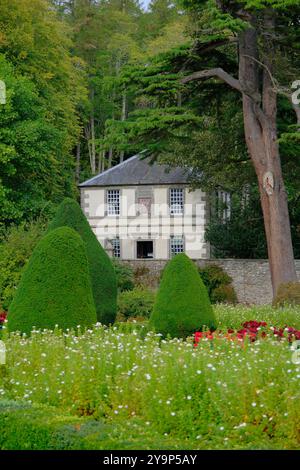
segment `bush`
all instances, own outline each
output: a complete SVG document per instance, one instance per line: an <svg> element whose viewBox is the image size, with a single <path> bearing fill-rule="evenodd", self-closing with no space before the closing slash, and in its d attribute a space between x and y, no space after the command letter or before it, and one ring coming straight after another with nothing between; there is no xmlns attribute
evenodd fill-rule
<svg viewBox="0 0 300 470"><path fill-rule="evenodd" d="M220 285L220 286L213 290L210 299L213 304L220 303L226 303L235 304L237 303L237 299L235 291L232 285Z"/></svg>
<svg viewBox="0 0 300 470"><path fill-rule="evenodd" d="M223 302L235 304L237 301L237 297L234 289L232 285L232 279L220 266L216 265L209 265L198 269L201 278L208 291L209 297L212 303L216 303Z"/></svg>
<svg viewBox="0 0 300 470"><path fill-rule="evenodd" d="M204 327L212 329L216 329L216 320L210 302L207 291L199 275L195 264L183 253L175 256L165 267L153 311L150 320L150 324L156 331L164 336L170 335L172 337L185 337Z"/></svg>
<svg viewBox="0 0 300 470"><path fill-rule="evenodd" d="M280 307L286 305L294 306L296 305L300 305L300 282L291 282L287 283L284 283L279 286L277 294L272 304L276 307Z"/></svg>
<svg viewBox="0 0 300 470"><path fill-rule="evenodd" d="M145 288L141 288L137 287L131 291L125 291L119 294L118 301L118 314L121 320L123 317L124 319L141 317L145 318L149 318L151 314L153 307L155 299L155 293Z"/></svg>
<svg viewBox="0 0 300 470"><path fill-rule="evenodd" d="M111 450L156 449L178 448L171 439L162 435L156 429L148 426L146 434L144 422L140 419L135 419L133 424L130 428L123 423L92 419L91 417L82 417L72 416L62 409L44 405L31 404L2 399L0 403L0 450L100 450L107 449Z"/></svg>
<svg viewBox="0 0 300 470"><path fill-rule="evenodd" d="M49 227L48 232L58 227L67 226L72 228L79 233L85 244L89 266L92 288L98 321L106 325L111 324L115 321L117 305L117 286L116 275L113 266L109 257L98 241L80 207L76 201L67 197L60 205L54 218Z"/></svg>
<svg viewBox="0 0 300 470"><path fill-rule="evenodd" d="M118 291L120 292L133 290L134 286L134 274L133 270L130 266L126 264L121 262L115 258L112 259L116 275Z"/></svg>
<svg viewBox="0 0 300 470"><path fill-rule="evenodd" d="M44 229L44 223L40 221L27 224L23 224L19 226L14 226L10 228L5 238L1 241L0 248L0 303L5 311L9 307L21 278L22 270L27 263L36 245L43 235Z"/></svg>
<svg viewBox="0 0 300 470"><path fill-rule="evenodd" d="M32 405L31 404L7 400L0 402L0 450L54 450L81 449L85 448L85 437L93 432L103 430L103 424L83 418L71 416L53 407L42 405Z"/></svg>
<svg viewBox="0 0 300 470"><path fill-rule="evenodd" d="M68 328L74 328L78 325L91 327L96 321L96 314L93 300L86 253L82 239L75 231L67 227L62 227L51 232L40 241L35 249L23 274L18 288L8 312L8 327L10 331L20 331L29 335L34 325L38 328L54 329L56 325L64 330Z"/></svg>

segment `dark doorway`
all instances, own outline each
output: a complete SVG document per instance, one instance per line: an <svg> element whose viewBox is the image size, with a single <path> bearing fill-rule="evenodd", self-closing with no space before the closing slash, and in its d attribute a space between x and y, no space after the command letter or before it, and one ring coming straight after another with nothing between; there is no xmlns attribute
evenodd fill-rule
<svg viewBox="0 0 300 470"><path fill-rule="evenodd" d="M138 259L153 258L153 241L137 241L137 257Z"/></svg>

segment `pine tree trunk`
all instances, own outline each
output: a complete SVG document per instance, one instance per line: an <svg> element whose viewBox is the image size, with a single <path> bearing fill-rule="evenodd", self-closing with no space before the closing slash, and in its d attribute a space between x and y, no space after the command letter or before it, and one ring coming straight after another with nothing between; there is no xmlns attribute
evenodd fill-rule
<svg viewBox="0 0 300 470"><path fill-rule="evenodd" d="M274 296L276 295L279 284L297 280L294 260L287 200L287 196L283 180L279 151L276 121L277 113L277 100L276 93L273 89L272 78L272 50L268 50L269 59L264 63L262 87L259 75L259 61L256 30L252 28L242 33L239 40L239 80L244 91L243 96L243 107L245 136L249 154L254 165L258 181L265 228L270 269ZM272 27L272 18L265 18L266 27Z"/></svg>
<svg viewBox="0 0 300 470"><path fill-rule="evenodd" d="M127 114L127 97L126 92L125 90L122 96L122 107L121 120L122 122L126 120ZM120 153L120 163L122 163L123 162L125 153L123 149Z"/></svg>
<svg viewBox="0 0 300 470"><path fill-rule="evenodd" d="M109 150L108 163L108 167L109 169L113 166L112 165L113 151L112 146Z"/></svg>
<svg viewBox="0 0 300 470"><path fill-rule="evenodd" d="M75 173L76 183L78 184L80 180L80 169L81 151L81 146L80 142L78 142L76 148L76 169Z"/></svg>
<svg viewBox="0 0 300 470"><path fill-rule="evenodd" d="M91 103L92 107L90 118L90 159L91 171L93 175L96 174L96 158L95 137L95 128L94 107L94 90L92 87L90 94Z"/></svg>

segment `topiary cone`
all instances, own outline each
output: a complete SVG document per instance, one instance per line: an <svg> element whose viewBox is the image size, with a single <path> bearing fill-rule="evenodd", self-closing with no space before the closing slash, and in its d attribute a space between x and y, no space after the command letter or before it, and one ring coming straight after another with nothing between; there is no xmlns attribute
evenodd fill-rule
<svg viewBox="0 0 300 470"><path fill-rule="evenodd" d="M64 330L68 328L74 328L78 325L89 327L96 323L97 319L91 287L87 257L84 244L80 236L73 230L67 227L63 227L55 230L45 236L38 244L34 250L24 271L19 285L8 312L8 330L13 331L18 331L29 334L34 326L38 328L54 329L56 325Z"/></svg>
<svg viewBox="0 0 300 470"><path fill-rule="evenodd" d="M115 321L117 309L117 283L115 271L111 261L109 257L97 239L80 207L76 201L67 197L59 206L53 221L49 224L48 232L62 226L69 226L79 233L85 245L89 266L91 282L97 316L97 320L103 324L111 324Z"/></svg>
<svg viewBox="0 0 300 470"><path fill-rule="evenodd" d="M161 333L165 338L168 334L172 337L185 337L206 327L210 329L216 329L216 321L213 310L211 306L207 291L199 275L195 265L186 254L182 253L175 256L165 267L156 300L150 320L150 324L157 333Z"/></svg>

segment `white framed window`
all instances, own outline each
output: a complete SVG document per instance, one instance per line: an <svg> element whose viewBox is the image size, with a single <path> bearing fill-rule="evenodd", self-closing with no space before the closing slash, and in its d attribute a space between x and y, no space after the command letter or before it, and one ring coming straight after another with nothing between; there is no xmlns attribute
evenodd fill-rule
<svg viewBox="0 0 300 470"><path fill-rule="evenodd" d="M111 244L113 249L113 253L112 253L114 258L120 258L121 256L121 254L120 239L118 238L111 240Z"/></svg>
<svg viewBox="0 0 300 470"><path fill-rule="evenodd" d="M170 188L170 214L173 215L183 215L184 208L183 193L183 189L181 188Z"/></svg>
<svg viewBox="0 0 300 470"><path fill-rule="evenodd" d="M106 196L107 210L107 215L120 215L120 190L118 189L110 189L112 190L107 190Z"/></svg>
<svg viewBox="0 0 300 470"><path fill-rule="evenodd" d="M173 235L175 236L171 236L170 241L170 251L171 257L175 256L176 254L184 252L184 241L182 236L177 236Z"/></svg>
<svg viewBox="0 0 300 470"><path fill-rule="evenodd" d="M217 205L218 217L224 222L230 220L231 214L231 196L229 192L223 191L218 191L217 194Z"/></svg>

